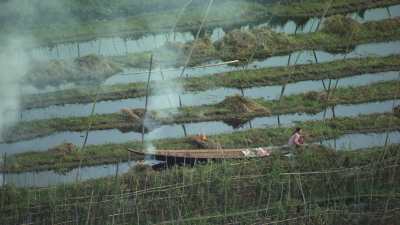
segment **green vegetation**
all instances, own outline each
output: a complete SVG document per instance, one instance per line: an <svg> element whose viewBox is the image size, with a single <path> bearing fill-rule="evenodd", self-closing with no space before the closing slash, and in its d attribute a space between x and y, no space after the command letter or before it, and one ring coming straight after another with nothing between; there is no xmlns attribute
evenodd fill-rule
<svg viewBox="0 0 400 225"><path fill-rule="evenodd" d="M145 148L140 142L136 141L122 144L88 145L84 151L76 151L66 154L60 154L56 151L22 153L9 156L6 166L2 171L17 172L36 170L57 169L76 167L81 164L82 166L95 165L107 163L115 163L123 161L127 161L130 159L127 148L140 149ZM338 137L347 133L358 132L381 132L391 130L396 130L400 128L400 119L389 113L385 114L378 114L366 115L355 117L347 117L331 119L323 121L312 121L295 124L301 126L306 132L306 141L311 142L318 141L323 138L333 138ZM286 127L276 128L253 129L226 134L214 135L209 137L210 143L219 143L222 148L238 148L245 147L274 146L286 144L294 128ZM164 139L152 142L156 149L196 149L199 147L188 138Z"/></svg>
<svg viewBox="0 0 400 225"><path fill-rule="evenodd" d="M281 55L303 50L324 50L330 52L348 52L353 49L355 45L373 42L396 40L400 38L400 19L398 18L369 22L360 25L357 21L350 20L340 16L336 16L329 18L325 21L325 26L323 30L318 32L292 35L288 35L283 33L276 33L266 28L259 28L246 31L233 31L224 36L222 40L217 43L218 57L227 60L234 60L238 59L245 62L253 58L264 58L277 55ZM346 26L340 26L341 23L350 24ZM332 23L337 25L337 27L333 26ZM337 29L344 29L341 31ZM345 35L343 32L347 32Z"/></svg>
<svg viewBox="0 0 400 225"><path fill-rule="evenodd" d="M18 188L7 186L0 189L1 217L6 224L20 224L28 214L32 224L42 224L61 223L65 221L76 221L80 224L206 224L265 224L288 220L288 224L311 224L315 225L332 224L396 224L400 216L397 209L399 205L398 195L400 181L398 173L399 145L394 145L387 148L376 148L359 151L345 151L335 152L328 149L313 147L294 152L294 156L289 159L278 154L265 159L259 159L235 161L226 161L191 167L174 167L167 170L158 172L143 166L136 167L124 176L99 179L70 185L63 185L47 188Z"/></svg>
<svg viewBox="0 0 400 225"><path fill-rule="evenodd" d="M124 175L43 188L18 188L7 184L0 187L0 224L94 224L297 224L303 225L350 224L397 224L400 219L400 177L398 170L400 159L399 145L389 145L356 151L336 151L313 143L329 139L335 139L347 134L374 132L387 133L400 130L400 110L398 105L392 112L300 122L293 121L293 127L265 127L207 136L203 148L241 148L284 145L292 134L294 127L302 127L307 145L286 151L275 151L268 157L261 159L221 160L185 167L175 166L157 171L139 162ZM349 52L356 44L400 40L400 18L361 24L338 14L361 11L370 8L399 4L400 0L286 0L282 1L244 0L219 0L214 2L200 39L196 42L180 43L170 42L155 51L155 65L167 63L156 58L169 59L179 66L184 64L189 53L193 55L190 66L214 59L240 59L244 64L255 58L261 59L303 50L324 50L330 52ZM127 39L138 39L144 35L161 32L172 32L180 10L189 0L110 0L59 0L50 2L45 0L0 0L0 41L22 36L37 39L31 47L115 36ZM164 124L219 120L228 123L240 123L255 117L300 112L315 113L338 104L348 104L397 99L400 92L400 81L390 81L365 86L333 89L281 97L280 101L230 96L218 104L179 108L178 115L167 118L164 111L150 111L150 118ZM367 73L400 70L400 54L386 57L371 57L318 64L245 70L200 77L167 81L183 87L185 91L201 91L220 87L247 88L309 80L336 79ZM9 155L0 166L0 173L52 170L61 173L80 167L117 163L144 159L128 152L128 148L142 150L148 148L148 143L132 141L120 144L89 145L82 148L66 142L42 152L33 149L29 152ZM55 86L67 83L88 84L99 84L125 67L147 68L150 51L110 57L86 56L71 60L54 60L47 63L35 62L25 81L40 88L49 84ZM11 128L2 140L13 141L32 138L66 130L75 131L110 129L141 131L145 110L126 108L112 114L22 122ZM49 93L25 96L22 105L23 109L69 103L89 103L97 101L142 97L146 94L146 83L132 83L120 85L79 88ZM304 25L310 16L321 16L334 15L327 19L321 30L314 33L291 35L273 32L267 29L233 30L236 26L269 20L273 24L286 23L288 19L294 20L298 26ZM203 16L207 1L193 0L177 23L176 31L196 32ZM199 149L192 137L152 140L155 149ZM216 26L231 31L221 40L213 44L207 32ZM151 88L158 91L166 83L152 82Z"/></svg>
<svg viewBox="0 0 400 225"><path fill-rule="evenodd" d="M141 121L131 121L122 114L120 113L112 113L114 114L95 115L88 117L79 117L61 118L57 118L45 120L38 120L26 122L22 122L18 123L15 127L9 129L6 134L3 135L7 141L14 141L26 139L30 139L43 136L49 135L56 132L65 131L86 131L90 123L91 130L101 130L112 129L116 128L122 131L132 131L141 132L142 128Z"/></svg>
<svg viewBox="0 0 400 225"><path fill-rule="evenodd" d="M223 39L214 45L209 38L205 37L195 42L184 43L186 44L168 42L165 47L155 50L161 59L170 59L171 62L162 62L176 66L184 65L189 54L193 53L189 65L193 66L213 59L234 60L238 59L245 63L254 58L263 58L290 53L296 51L314 49L336 52L350 51L355 45L365 43L383 41L398 40L400 36L400 18L389 19L381 21L362 24L342 16L335 16L326 20L324 29L320 32L294 35L289 35L274 32L268 29L260 28L247 31L234 30L225 35ZM53 60L49 62L41 63L34 62L26 77L27 82L39 87L44 87L48 85L57 86L67 83L85 84L90 83L100 83L115 74L122 71L122 67L132 67L137 66L141 68L148 66L149 52L131 53L126 56L102 57L91 55L80 57L74 60ZM342 32L350 32L345 34Z"/></svg>
<svg viewBox="0 0 400 225"><path fill-rule="evenodd" d="M400 93L400 82L382 82L366 86L357 87L341 88L336 89L329 92L308 92L303 94L287 96L282 97L280 101L278 100L267 101L262 99L257 99L256 102L265 108L261 110L240 110L239 107L248 107L239 101L234 102L237 108L233 109L222 102L222 104L187 107L181 108L181 113L172 118L165 119L166 121L176 123L221 120L237 119L246 121L257 116L267 116L271 114L282 114L303 112L308 113L316 113L321 111L327 107L339 104L354 104L375 101L389 100L395 98Z"/></svg>
<svg viewBox="0 0 400 225"><path fill-rule="evenodd" d="M328 17L324 23L324 26L322 30L323 32L328 33L334 35L343 36L348 38L352 38L352 35L354 35L359 32L360 32L361 28L359 23L353 19L351 18L346 17L342 15L334 15L336 16Z"/></svg>
<svg viewBox="0 0 400 225"><path fill-rule="evenodd" d="M59 86L64 84L73 83L77 84L98 83L98 84L117 73L122 71L122 67L111 61L105 58L94 55L89 55L77 58L74 60L52 60L48 62L37 63L33 63L32 67L25 77L25 82L40 88L48 86Z"/></svg>
<svg viewBox="0 0 400 225"><path fill-rule="evenodd" d="M338 60L326 63L307 65L300 65L285 67L278 67L241 71L237 71L199 77L188 78L181 80L172 80L171 83L183 82L182 85L186 91L199 91L212 89L220 87L237 88L246 88L270 85L278 85L308 80L336 79L366 73L383 72L388 71L399 70L400 66L400 55L393 55L385 57L368 57L360 59L354 59ZM81 87L76 89L24 96L22 100L22 104L23 108L27 108L46 107L52 105L79 103L92 103L96 92L95 88L82 89ZM146 96L146 83L129 83L129 84L104 86L99 90L98 101L115 100ZM163 90L158 86L166 83L164 82L158 83L152 82L150 86L154 89Z"/></svg>
<svg viewBox="0 0 400 225"><path fill-rule="evenodd" d="M327 107L339 104L353 104L377 101L389 100L395 98L400 93L400 81L389 81L358 87L353 87L333 89L328 93L326 91L318 92L313 91L301 94L282 97L281 101L276 100L250 99L237 96L228 97L223 101L219 103L211 105L205 105L180 108L178 114L171 117L165 118L163 111L150 111L151 118L165 124L196 122L213 121L217 120L243 122L247 121L254 117L274 115L303 112L306 113L318 113ZM142 116L137 117L133 121L128 119L124 114L118 113L111 114L95 115L92 117L81 117L59 118L44 120L38 120L26 122L21 122L8 130L3 136L4 140L9 141L15 141L48 135L58 131L85 131L88 127L89 122L93 121L91 124L91 130L96 130L111 129L115 128L123 130L140 132L142 128Z"/></svg>
<svg viewBox="0 0 400 225"><path fill-rule="evenodd" d="M45 45L94 39L99 37L122 36L129 38L137 38L149 33L168 31L174 26L181 7L186 4L187 0L175 0L167 2L159 0L145 1L104 1L100 0L90 1L60 1L50 4L39 4L42 2L20 0L0 3L0 16L1 20L0 27L3 34L19 33L25 36L27 32L32 33L39 45ZM323 1L307 0L300 2L296 1L285 4L266 3L252 0L232 1L216 1L208 17L208 27L222 26L229 27L275 18L281 19L293 19L303 21L310 17L322 16L328 5L328 0ZM380 0L376 1L354 0L333 1L326 15L343 14L374 8L399 4L399 0ZM194 1L178 22L177 31L188 31L197 29L202 17L207 3L203 1Z"/></svg>
<svg viewBox="0 0 400 225"><path fill-rule="evenodd" d="M149 63L151 55L151 52L141 52L139 53L129 53L123 56L116 56L108 57L110 60L115 62L116 63L120 64L125 67L140 68L146 68L146 70L149 66Z"/></svg>
<svg viewBox="0 0 400 225"><path fill-rule="evenodd" d="M195 77L184 80L184 84L185 90L195 91L206 90L219 87L234 88L247 88L271 85L280 85L288 83L293 83L301 81L312 80L337 79L358 75L365 73L372 73L398 70L400 65L400 55L391 55L393 56L381 57L368 57L360 59L354 59L338 60L325 63L306 65L299 65L284 67L265 68L252 70L237 71L220 74L201 77Z"/></svg>

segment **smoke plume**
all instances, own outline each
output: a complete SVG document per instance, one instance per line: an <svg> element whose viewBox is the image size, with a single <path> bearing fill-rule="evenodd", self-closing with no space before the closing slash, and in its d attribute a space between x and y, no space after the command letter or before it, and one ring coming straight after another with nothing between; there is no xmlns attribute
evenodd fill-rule
<svg viewBox="0 0 400 225"><path fill-rule="evenodd" d="M28 69L28 58L22 49L24 41L14 38L7 42L6 47L3 47L0 53L0 100L1 98L0 107L0 141L7 127L13 124L18 121L19 109L20 104L19 103L21 89L20 82Z"/></svg>

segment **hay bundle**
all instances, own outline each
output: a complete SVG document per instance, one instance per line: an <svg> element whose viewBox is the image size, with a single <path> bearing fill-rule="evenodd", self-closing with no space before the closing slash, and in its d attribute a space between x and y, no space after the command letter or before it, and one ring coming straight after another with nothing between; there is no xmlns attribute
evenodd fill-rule
<svg viewBox="0 0 400 225"><path fill-rule="evenodd" d="M393 108L393 112L395 116L400 118L400 105L397 105L397 106Z"/></svg>
<svg viewBox="0 0 400 225"><path fill-rule="evenodd" d="M361 28L360 23L353 19L342 15L337 15L329 17L325 20L323 26L322 31L326 33L341 36L349 36L360 31Z"/></svg>
<svg viewBox="0 0 400 225"><path fill-rule="evenodd" d="M186 43L172 42L168 42L162 47L156 50L159 56L167 57L171 58L172 57L177 61L177 65L184 65L192 49L193 51L189 63L191 66L199 64L208 59L214 58L216 54L216 50L210 38L206 36L199 39L195 41L191 41Z"/></svg>
<svg viewBox="0 0 400 225"><path fill-rule="evenodd" d="M199 39L196 41L194 41L184 44L183 47L185 54L186 55L188 55L191 49L193 48L193 56L197 57L204 56L209 56L215 53L215 48L210 38L206 37L202 37L204 38Z"/></svg>
<svg viewBox="0 0 400 225"><path fill-rule="evenodd" d="M191 143L195 145L197 148L206 149L217 149L218 147L218 145L211 140L204 134L200 134L195 136L190 137L190 139Z"/></svg>
<svg viewBox="0 0 400 225"><path fill-rule="evenodd" d="M251 32L255 35L257 42L257 49L263 49L265 53L266 52L270 54L272 54L274 48L278 48L282 46L286 46L290 44L289 39L289 38L286 34L282 33L278 33L267 28L258 28L260 29L255 29Z"/></svg>
<svg viewBox="0 0 400 225"><path fill-rule="evenodd" d="M71 143L64 143L62 144L61 144L49 149L48 151L53 153L57 155L61 155L63 156L68 155L73 153L77 150L75 145Z"/></svg>
<svg viewBox="0 0 400 225"><path fill-rule="evenodd" d="M255 50L257 46L256 36L252 33L248 31L235 30L225 35L222 41L216 43L216 47L221 53L223 58L230 59L234 59L247 60L252 55L253 55Z"/></svg>
<svg viewBox="0 0 400 225"><path fill-rule="evenodd" d="M121 114L125 120L127 120L131 122L135 122L142 121L142 119L144 115L144 109L138 109L122 108L120 111Z"/></svg>
<svg viewBox="0 0 400 225"><path fill-rule="evenodd" d="M112 62L102 57L101 57L94 55L88 55L75 59L74 62L80 71L85 73L106 74L113 74L119 71L119 68Z"/></svg>
<svg viewBox="0 0 400 225"><path fill-rule="evenodd" d="M321 92L311 91L309 92L308 92L303 95L303 99L305 100L318 101L326 101L328 98L328 94L325 92Z"/></svg>
<svg viewBox="0 0 400 225"><path fill-rule="evenodd" d="M46 87L47 85L56 86L67 83L71 80L75 80L76 72L73 64L64 60L51 60L48 62L43 62L33 63L32 67L25 78L25 81L34 85L35 87L42 88Z"/></svg>
<svg viewBox="0 0 400 225"><path fill-rule="evenodd" d="M115 63L103 57L99 57L94 55L89 55L87 56L81 57L74 60L52 60L48 62L36 63L28 72L25 78L25 81L32 84L37 87L46 87L47 85L58 86L69 83L82 84L102 82L111 76L123 70Z"/></svg>
<svg viewBox="0 0 400 225"><path fill-rule="evenodd" d="M236 96L230 96L225 98L225 100L220 103L220 106L228 109L232 112L237 113L252 113L261 112L269 114L271 114L270 110L261 105L254 101L238 95L234 95Z"/></svg>

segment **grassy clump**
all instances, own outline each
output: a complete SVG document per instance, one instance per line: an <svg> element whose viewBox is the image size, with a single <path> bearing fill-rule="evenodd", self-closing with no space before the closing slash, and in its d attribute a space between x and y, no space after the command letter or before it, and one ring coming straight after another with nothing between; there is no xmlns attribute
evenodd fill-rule
<svg viewBox="0 0 400 225"><path fill-rule="evenodd" d="M138 123L142 121L144 116L145 110L143 109L134 109L124 108L120 110L120 114L121 114L123 118L130 122Z"/></svg>
<svg viewBox="0 0 400 225"><path fill-rule="evenodd" d="M65 156L66 155L74 153L76 150L77 152L77 147L71 143L65 143L58 145L48 150L48 151L56 154Z"/></svg>
<svg viewBox="0 0 400 225"><path fill-rule="evenodd" d="M45 136L60 131L86 131L91 123L91 130L119 129L123 131L136 131L138 132L142 130L141 119L138 120L132 119L121 113L114 113L112 114L105 114L101 115L97 114L89 117L81 117L59 118L21 122L19 123L2 134L4 139L8 142L13 142L18 140L29 139ZM140 118L141 118L140 109L134 110Z"/></svg>
<svg viewBox="0 0 400 225"><path fill-rule="evenodd" d="M72 83L76 84L99 83L104 81L108 78L117 73L122 71L122 68L117 64L104 57L93 55L88 55L86 56L80 57L73 60L52 60L47 63L43 63L35 64L31 70L27 74L25 78L25 82L32 84L37 87L45 87L49 85L54 86L59 86L65 84Z"/></svg>
<svg viewBox="0 0 400 225"><path fill-rule="evenodd" d="M272 56L281 55L304 50L323 50L334 53L344 53L348 52L356 45L372 42L383 41L398 40L400 36L400 31L399 26L400 18L387 19L379 21L368 22L361 24L341 15L326 19L326 25L322 31L310 33L292 35L288 35L283 33L278 33L262 28L244 31L236 30L230 32L224 37L222 41L216 44L220 53L220 57L225 60L239 59L246 63L253 58L263 59Z"/></svg>
<svg viewBox="0 0 400 225"><path fill-rule="evenodd" d="M215 59L216 55L216 50L209 36L206 35L194 41L190 41L186 43L174 42L167 42L164 46L160 48L156 51L159 58L164 59L169 59L170 63L174 66L184 66L190 54L190 59L187 66L193 66L198 65L211 59ZM168 63L167 61L163 63Z"/></svg>
<svg viewBox="0 0 400 225"><path fill-rule="evenodd" d="M267 28L257 28L257 29L241 31L242 30L235 30L226 34L221 41L216 43L217 48L222 59L236 59L240 60L244 62L248 62L253 57L263 54L264 57L272 56L275 51L284 47L290 43L290 38L285 34L281 33L277 33Z"/></svg>
<svg viewBox="0 0 400 225"><path fill-rule="evenodd" d="M270 115L271 111L254 101L248 98L247 98L237 95L234 96L231 96L227 97L220 103L215 107L220 107L228 109L232 113L238 113L236 114L247 113L262 112Z"/></svg>
<svg viewBox="0 0 400 225"><path fill-rule="evenodd" d="M235 30L228 33L223 37L222 41L216 44L218 50L223 59L227 58L232 59L228 56L233 56L237 59L242 60L240 61L245 61L253 55L256 49L257 45L257 41L256 37L252 32L248 31Z"/></svg>
<svg viewBox="0 0 400 225"><path fill-rule="evenodd" d="M341 15L337 15L329 17L323 22L323 27L321 31L328 34L331 34L343 37L349 37L354 34L360 32L361 28L361 24L357 21L349 17Z"/></svg>
<svg viewBox="0 0 400 225"><path fill-rule="evenodd" d="M251 31L256 36L258 49L262 49L262 51L272 52L276 49L278 49L282 46L288 45L290 43L291 37L283 33L278 33L266 28L258 28Z"/></svg>
<svg viewBox="0 0 400 225"><path fill-rule="evenodd" d="M191 50L192 52L191 58L189 64L191 66L197 65L201 63L215 58L216 54L216 50L210 38L211 37L206 36L201 38L196 41L189 42L184 44L183 49L184 55L186 59L189 55Z"/></svg>
<svg viewBox="0 0 400 225"><path fill-rule="evenodd" d="M119 64L121 64L127 67L139 68L143 68L148 69L149 67L150 58L152 53L150 52L140 52L138 53L128 53L127 55L121 56L113 56L107 57L111 60ZM152 62L155 64L157 63Z"/></svg>

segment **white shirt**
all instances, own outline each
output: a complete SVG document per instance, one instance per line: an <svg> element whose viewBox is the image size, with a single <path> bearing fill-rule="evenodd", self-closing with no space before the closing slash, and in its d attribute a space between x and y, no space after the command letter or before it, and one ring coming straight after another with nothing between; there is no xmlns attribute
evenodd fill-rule
<svg viewBox="0 0 400 225"><path fill-rule="evenodd" d="M296 133L292 135L289 140L288 143L289 146L292 146L300 144L299 141L300 137L301 137L299 133Z"/></svg>

